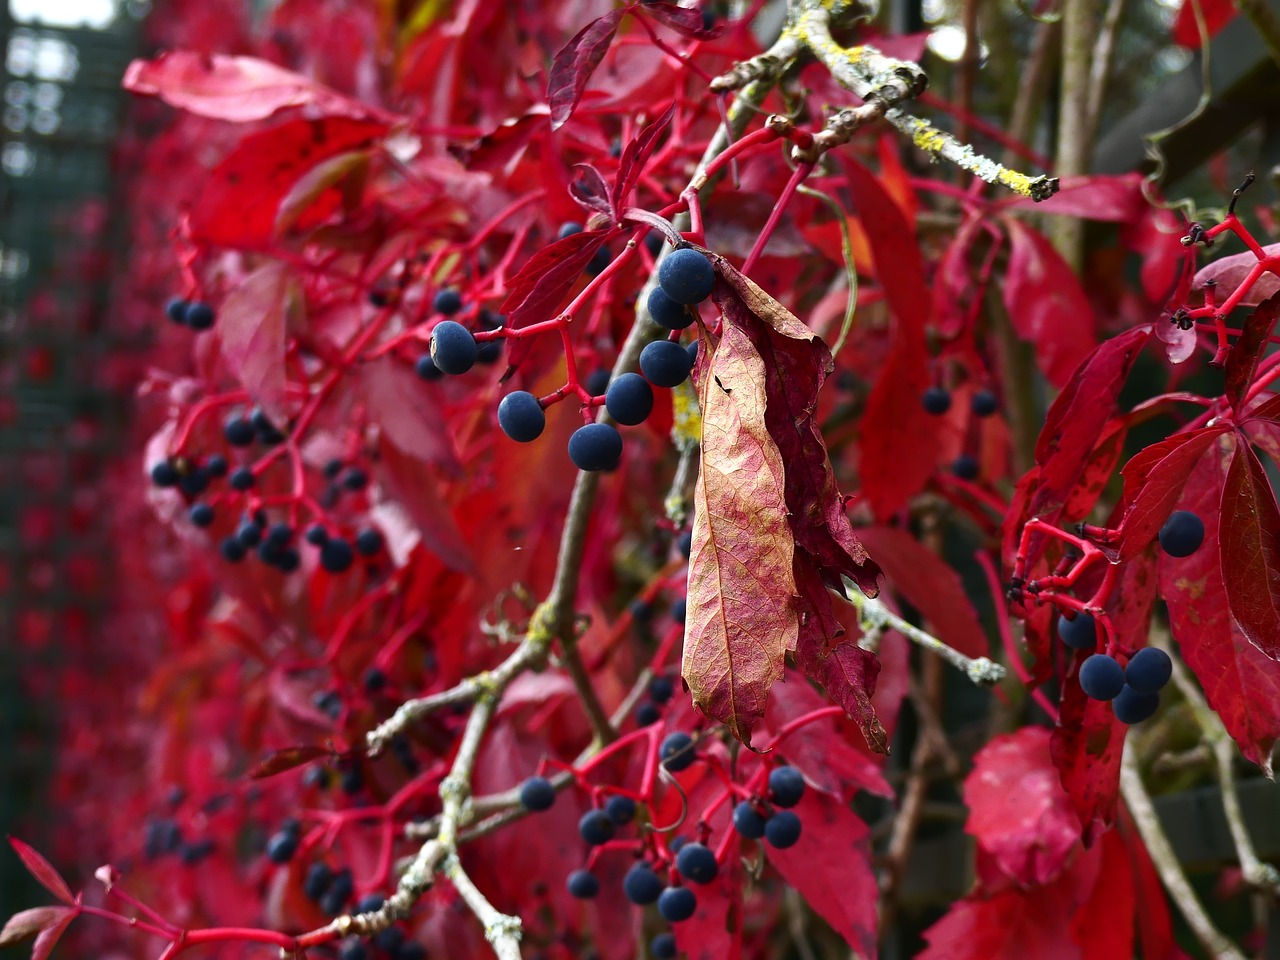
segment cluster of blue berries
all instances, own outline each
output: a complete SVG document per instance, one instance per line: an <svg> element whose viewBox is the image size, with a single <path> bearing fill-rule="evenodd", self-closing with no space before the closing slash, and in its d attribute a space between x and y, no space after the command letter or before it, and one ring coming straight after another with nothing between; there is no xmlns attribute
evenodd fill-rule
<svg viewBox="0 0 1280 960"><path fill-rule="evenodd" d="M210 329L214 324L216 317L214 309L207 303L200 301L190 301L180 298L172 298L165 304L165 312L168 319L174 323L198 332Z"/></svg>
<svg viewBox="0 0 1280 960"><path fill-rule="evenodd" d="M1105 654L1092 654L1080 666L1079 681L1085 694L1096 701L1111 701L1116 718L1126 724L1140 723L1153 715L1159 706L1159 692L1169 682L1173 666L1168 655L1158 648L1148 647L1138 651L1123 668L1115 658Z"/></svg>
<svg viewBox="0 0 1280 960"><path fill-rule="evenodd" d="M782 766L771 770L768 779L768 806L747 800L739 802L733 811L733 824L738 833L745 838L754 840L763 839L770 845L778 849L786 849L798 842L802 832L802 825L798 815L791 810L803 797L806 785L802 775L794 767Z"/></svg>
<svg viewBox="0 0 1280 960"><path fill-rule="evenodd" d="M926 412L935 416L940 416L948 412L952 406L952 394L943 387L935 385L927 389L921 397L921 403ZM991 389L984 388L975 392L971 398L970 409L973 415L985 419L995 414L999 408L999 399ZM959 479L970 481L978 477L981 465L975 456L962 452L950 465L951 472Z"/></svg>

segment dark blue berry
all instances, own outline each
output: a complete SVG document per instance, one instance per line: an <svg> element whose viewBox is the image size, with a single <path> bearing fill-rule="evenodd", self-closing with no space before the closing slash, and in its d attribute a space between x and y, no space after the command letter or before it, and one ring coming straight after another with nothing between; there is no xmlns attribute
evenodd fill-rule
<svg viewBox="0 0 1280 960"><path fill-rule="evenodd" d="M1069 619L1064 615L1060 615L1057 621L1057 628L1059 637L1066 646L1073 649L1094 649L1096 645L1096 624L1093 616L1088 613L1076 613L1075 619Z"/></svg>
<svg viewBox="0 0 1280 960"><path fill-rule="evenodd" d="M364 784L363 775L360 767L356 765L352 765L343 771L340 784L342 790L346 795L351 796L359 793L363 788Z"/></svg>
<svg viewBox="0 0 1280 960"><path fill-rule="evenodd" d="M696 364L699 346L699 341L695 339L685 347L689 362L691 372Z"/></svg>
<svg viewBox="0 0 1280 960"><path fill-rule="evenodd" d="M189 304L184 313L184 323L193 330L203 331L212 327L215 320L215 314L213 308L208 304L201 301L196 301Z"/></svg>
<svg viewBox="0 0 1280 960"><path fill-rule="evenodd" d="M459 312L462 308L463 304L461 296L455 289L447 288L437 292L433 300L433 311L445 316L451 316Z"/></svg>
<svg viewBox="0 0 1280 960"><path fill-rule="evenodd" d="M1174 558L1183 558L1192 554L1201 546L1204 536L1204 526L1202 520L1196 514L1189 511L1181 510L1172 513L1159 531L1158 538L1161 546L1165 553Z"/></svg>
<svg viewBox="0 0 1280 960"><path fill-rule="evenodd" d="M189 518L194 525L198 527L205 528L211 526L215 519L215 513L213 507L206 503L196 503L189 509Z"/></svg>
<svg viewBox="0 0 1280 960"><path fill-rule="evenodd" d="M604 271L613 260L613 256L610 250L602 245L593 255L584 270L587 275L593 277L598 275Z"/></svg>
<svg viewBox="0 0 1280 960"><path fill-rule="evenodd" d="M591 899L599 894L599 881L589 870L579 869L572 872L567 878L566 887L570 895L578 899Z"/></svg>
<svg viewBox="0 0 1280 960"><path fill-rule="evenodd" d="M676 859L676 866L681 875L694 883L707 884L714 880L718 872L718 866L713 852L702 843L688 843L681 848Z"/></svg>
<svg viewBox="0 0 1280 960"><path fill-rule="evenodd" d="M385 689L387 685L387 678L384 672L380 669L376 667L371 667L365 674L363 678L363 686L367 693L376 693Z"/></svg>
<svg viewBox="0 0 1280 960"><path fill-rule="evenodd" d="M244 521L237 530L236 538L244 547L253 547L258 545L262 539L262 528L258 525L250 521Z"/></svg>
<svg viewBox="0 0 1280 960"><path fill-rule="evenodd" d="M209 457L205 464L205 468L211 477L216 478L220 478L227 475L229 468L226 458L220 454L214 454Z"/></svg>
<svg viewBox="0 0 1280 960"><path fill-rule="evenodd" d="M654 676L648 684L648 695L656 704L666 704L674 694L674 685L671 679L665 676Z"/></svg>
<svg viewBox="0 0 1280 960"><path fill-rule="evenodd" d="M255 485L255 479L254 474L251 468L245 466L238 468L232 472L229 478L229 484L234 490L242 492L249 490Z"/></svg>
<svg viewBox="0 0 1280 960"><path fill-rule="evenodd" d="M775 812L767 820L765 824L765 839L767 843L778 849L785 849L791 847L798 841L801 834L801 820L792 810L780 810Z"/></svg>
<svg viewBox="0 0 1280 960"><path fill-rule="evenodd" d="M692 531L688 530L681 533L677 541L677 548L682 557L686 560L690 558L692 545Z"/></svg>
<svg viewBox="0 0 1280 960"><path fill-rule="evenodd" d="M223 539L220 544L220 553L225 560L232 563L237 563L243 561L247 553L247 549L237 537L230 536Z"/></svg>
<svg viewBox="0 0 1280 960"><path fill-rule="evenodd" d="M337 913L341 910L354 893L354 883L352 873L349 868L343 868L335 873L327 895L333 897L338 902L338 910L325 912Z"/></svg>
<svg viewBox="0 0 1280 960"><path fill-rule="evenodd" d="M583 224L579 222L568 221L561 224L557 232L557 239L564 239L570 236L583 232L584 228Z"/></svg>
<svg viewBox="0 0 1280 960"><path fill-rule="evenodd" d="M686 328L694 322L695 314L684 305L673 300L664 293L661 287L655 287L651 292L646 302L649 315L657 325L670 330L681 330Z"/></svg>
<svg viewBox="0 0 1280 960"><path fill-rule="evenodd" d="M1095 700L1106 701L1112 700L1121 692L1125 682L1124 670L1114 658L1104 654L1094 654L1085 659L1080 668L1079 679L1081 687L1087 696Z"/></svg>
<svg viewBox="0 0 1280 960"><path fill-rule="evenodd" d="M344 465L342 459L334 458L327 461L322 469L323 476L327 479L332 480L336 479L341 472Z"/></svg>
<svg viewBox="0 0 1280 960"><path fill-rule="evenodd" d="M150 473L151 482L157 487L166 488L177 486L181 479L181 475L173 464L167 461L161 461L152 467Z"/></svg>
<svg viewBox="0 0 1280 960"><path fill-rule="evenodd" d="M339 952L339 960L368 960L368 951L364 943L355 938L349 938L342 943ZM341 907L337 910L328 910L329 913L341 913Z"/></svg>
<svg viewBox="0 0 1280 960"><path fill-rule="evenodd" d="M421 379L429 382L438 380L444 377L444 371L437 367L434 360L430 354L426 353L419 357L415 364L415 373Z"/></svg>
<svg viewBox="0 0 1280 960"><path fill-rule="evenodd" d="M365 895L358 900L353 909L353 914L370 913L380 910L385 903L385 898L379 894L374 893Z"/></svg>
<svg viewBox="0 0 1280 960"><path fill-rule="evenodd" d="M1126 684L1112 702L1114 715L1120 722L1131 725L1145 721L1155 713L1159 705L1159 693L1141 693Z"/></svg>
<svg viewBox="0 0 1280 960"><path fill-rule="evenodd" d="M1139 694L1156 694L1169 682L1172 672L1172 661L1163 650L1153 647L1146 647L1136 652L1125 667L1125 679L1127 685Z"/></svg>
<svg viewBox="0 0 1280 960"><path fill-rule="evenodd" d="M642 350L639 361L640 368L645 378L655 385L670 388L678 386L687 379L692 368L692 362L687 351L677 343L666 340L659 340L649 344Z"/></svg>
<svg viewBox="0 0 1280 960"><path fill-rule="evenodd" d="M379 931L374 938L374 943L377 948L385 952L393 954L398 950L404 939L404 932L400 927L392 926Z"/></svg>
<svg viewBox="0 0 1280 960"><path fill-rule="evenodd" d="M168 319L173 322L181 325L185 324L185 314L189 305L187 301L181 298L172 298L166 302L165 309L165 313Z"/></svg>
<svg viewBox="0 0 1280 960"><path fill-rule="evenodd" d="M707 257L698 251L688 248L683 248L673 252L660 263L658 274L659 284L664 293L675 302L688 305L699 303L710 296L715 283L715 271Z"/></svg>
<svg viewBox="0 0 1280 960"><path fill-rule="evenodd" d="M671 923L677 923L690 919L696 911L697 905L697 898L693 891L686 887L667 887L660 895L657 902L660 915L667 921Z"/></svg>
<svg viewBox="0 0 1280 960"><path fill-rule="evenodd" d="M308 869L303 882L303 890L306 897L314 901L318 901L328 889L333 879L333 873L329 866L322 862L314 862Z"/></svg>
<svg viewBox="0 0 1280 960"><path fill-rule="evenodd" d="M323 790L328 789L332 780L330 772L325 766L312 766L307 769L304 774L302 780L303 786L307 788L315 788Z"/></svg>
<svg viewBox="0 0 1280 960"><path fill-rule="evenodd" d="M961 454L951 463L951 471L957 478L968 481L976 479L979 473L979 461L970 454Z"/></svg>
<svg viewBox="0 0 1280 960"><path fill-rule="evenodd" d="M614 795L608 799L603 809L606 816L614 823L621 826L630 823L635 817L637 810L636 801L629 797L620 795Z"/></svg>
<svg viewBox="0 0 1280 960"><path fill-rule="evenodd" d="M998 409L999 403L995 393L987 389L982 389L973 394L971 401L971 412L978 417L987 417L993 415Z"/></svg>
<svg viewBox="0 0 1280 960"><path fill-rule="evenodd" d="M648 417L653 408L654 398L652 388L645 378L635 373L624 373L612 381L607 388L605 406L609 413L618 423L631 426L640 424Z"/></svg>
<svg viewBox="0 0 1280 960"><path fill-rule="evenodd" d="M736 805L733 815L733 823L735 828L740 835L748 839L759 839L763 837L765 832L766 820L754 807L750 802L744 800Z"/></svg>
<svg viewBox="0 0 1280 960"><path fill-rule="evenodd" d="M276 864L283 864L289 862L297 851L298 839L295 834L283 831L273 835L268 841L266 851L268 858Z"/></svg>
<svg viewBox="0 0 1280 960"><path fill-rule="evenodd" d="M498 407L498 420L500 428L512 440L523 443L535 440L544 432L546 420L545 413L534 394L526 391L516 391L504 397Z"/></svg>
<svg viewBox="0 0 1280 960"><path fill-rule="evenodd" d="M314 546L322 546L328 541L329 537L327 531L323 525L318 523L310 526L305 533L305 538L308 543Z"/></svg>
<svg viewBox="0 0 1280 960"><path fill-rule="evenodd" d="M641 599L636 599L629 605L628 610L633 620L638 623L647 623L651 621L653 614L653 609L650 604Z"/></svg>
<svg viewBox="0 0 1280 960"><path fill-rule="evenodd" d="M678 772L690 766L696 758L696 754L693 743L693 739L689 734L678 731L667 735L661 743L659 754L661 762L670 772Z"/></svg>
<svg viewBox="0 0 1280 960"><path fill-rule="evenodd" d="M355 540L355 546L356 552L365 557L375 556L383 549L384 539L380 531L374 528L365 528L358 533Z"/></svg>
<svg viewBox="0 0 1280 960"><path fill-rule="evenodd" d="M681 598L673 603L671 610L672 619L679 623L684 623L687 615L687 598Z"/></svg>
<svg viewBox="0 0 1280 960"><path fill-rule="evenodd" d="M661 718L661 711L659 707L650 701L643 701L637 707L635 713L635 719L638 727L646 727L658 722Z"/></svg>
<svg viewBox="0 0 1280 960"><path fill-rule="evenodd" d="M185 865L194 865L205 859L213 853L216 848L214 841L206 837L198 841L183 844L180 851L181 862Z"/></svg>
<svg viewBox="0 0 1280 960"><path fill-rule="evenodd" d="M584 386L588 393L594 397L604 394L608 386L610 377L610 371L602 369L597 369L592 372L585 381Z"/></svg>
<svg viewBox="0 0 1280 960"><path fill-rule="evenodd" d="M466 373L475 363L478 349L475 339L468 329L455 321L447 320L438 324L432 332L431 347L431 355L436 366L445 373L455 375Z"/></svg>
<svg viewBox="0 0 1280 960"><path fill-rule="evenodd" d="M579 833L584 842L592 846L602 845L612 839L615 831L615 825L602 810L590 810L579 819Z"/></svg>
<svg viewBox="0 0 1280 960"><path fill-rule="evenodd" d="M491 365L497 363L502 354L503 344L503 338L494 338L482 342L478 342L476 364Z"/></svg>
<svg viewBox="0 0 1280 960"><path fill-rule="evenodd" d="M346 472L342 479L342 486L348 490L354 492L364 489L368 485L369 479L366 471L355 466Z"/></svg>
<svg viewBox="0 0 1280 960"><path fill-rule="evenodd" d="M665 239L661 232L654 230L645 235L644 244L649 253L656 258L664 245Z"/></svg>
<svg viewBox="0 0 1280 960"><path fill-rule="evenodd" d="M291 540L293 536L293 530L289 525L283 522L277 522L271 526L266 535L265 542L273 547L280 548L286 546Z"/></svg>
<svg viewBox="0 0 1280 960"><path fill-rule="evenodd" d="M534 776L524 781L520 786L519 795L521 805L526 809L533 812L540 812L550 809L554 804L556 797L556 792L552 783L546 778L539 776Z"/></svg>
<svg viewBox="0 0 1280 960"><path fill-rule="evenodd" d="M620 433L612 425L603 423L592 423L579 428L571 435L568 445L569 458L578 469L589 472L611 470L617 466L621 458L623 445Z"/></svg>
<svg viewBox="0 0 1280 960"><path fill-rule="evenodd" d="M945 414L951 408L952 402L951 394L946 389L939 386L934 386L927 389L922 396L922 405L926 412L934 416Z"/></svg>
<svg viewBox="0 0 1280 960"><path fill-rule="evenodd" d="M335 690L316 692L313 698L313 705L319 710L334 719L341 715L342 709L341 698Z"/></svg>
<svg viewBox="0 0 1280 960"><path fill-rule="evenodd" d="M650 943L650 951L654 960L674 960L677 956L677 947L674 935L668 931L654 937Z"/></svg>
<svg viewBox="0 0 1280 960"><path fill-rule="evenodd" d="M207 489L211 481L211 477L207 470L198 467L189 471L179 482L179 488L186 494L190 496L198 496Z"/></svg>
<svg viewBox="0 0 1280 960"><path fill-rule="evenodd" d="M775 806L787 808L795 806L803 796L806 788L806 784L804 778L796 768L788 766L781 766L773 769L769 774L768 783L770 799Z"/></svg>
<svg viewBox="0 0 1280 960"><path fill-rule="evenodd" d="M638 863L629 869L624 878L623 886L624 894L630 902L639 905L647 905L657 901L663 890L664 884L648 863Z"/></svg>

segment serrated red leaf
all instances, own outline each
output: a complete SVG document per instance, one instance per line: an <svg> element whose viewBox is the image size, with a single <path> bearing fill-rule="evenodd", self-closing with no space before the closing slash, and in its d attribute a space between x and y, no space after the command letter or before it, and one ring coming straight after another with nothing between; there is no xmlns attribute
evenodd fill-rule
<svg viewBox="0 0 1280 960"><path fill-rule="evenodd" d="M675 102L673 101L662 114L646 127L632 140L626 144L619 162L619 168L615 178L613 192L613 202L616 210L621 210L628 202L629 197L657 146L658 139L669 126L674 116Z"/></svg>
<svg viewBox="0 0 1280 960"><path fill-rule="evenodd" d="M1222 489L1221 512L1220 561L1229 609L1242 635L1270 660L1280 660L1280 509L1263 466L1249 444L1238 441Z"/></svg>
<svg viewBox="0 0 1280 960"><path fill-rule="evenodd" d="M1225 381L1225 395L1238 416L1244 411L1246 394L1254 379L1259 361L1269 344L1269 339L1280 313L1280 292L1261 304L1246 320L1239 336L1231 347L1226 360Z"/></svg>
<svg viewBox="0 0 1280 960"><path fill-rule="evenodd" d="M247 774L248 779L265 779L306 764L323 757L332 756L333 752L328 749L312 745L300 745L274 751L253 767Z"/></svg>
<svg viewBox="0 0 1280 960"><path fill-rule="evenodd" d="M47 906L24 910L9 918L0 932L0 948L10 947L23 940L32 937L54 925L72 910L68 907Z"/></svg>
<svg viewBox="0 0 1280 960"><path fill-rule="evenodd" d="M285 264L276 261L264 265L244 279L239 286L228 295L219 309L216 329L222 356L229 371L235 375L256 404L260 405L276 425L283 426L288 412L285 403L285 358L288 317L292 309L300 309L302 300L290 270Z"/></svg>
<svg viewBox="0 0 1280 960"><path fill-rule="evenodd" d="M1258 268L1261 261L1251 250L1218 258L1196 272L1192 285L1195 290L1201 290L1208 281L1214 281L1221 292L1220 300L1224 299L1247 281L1250 274ZM1273 266L1269 272L1263 272L1251 285L1237 305L1248 307L1256 307L1280 292L1280 267ZM1261 247L1263 254L1268 258L1280 257L1280 242Z"/></svg>
<svg viewBox="0 0 1280 960"><path fill-rule="evenodd" d="M154 60L134 60L126 70L122 86L135 94L155 96L174 107L208 118L236 122L244 122L264 119L283 109L308 106L325 116L390 120L388 115L367 104L347 97L307 77L263 60L245 56L203 55L188 51L176 51L163 54Z"/></svg>
<svg viewBox="0 0 1280 960"><path fill-rule="evenodd" d="M613 202L610 188L599 171L594 166L584 163L578 163L572 169L573 174L569 186L569 192L574 201L590 213L607 217L610 226L616 221L617 215Z"/></svg>
<svg viewBox="0 0 1280 960"><path fill-rule="evenodd" d="M360 384L365 405L370 416L398 449L408 456L452 471L458 468L457 456L431 387L393 357L387 356L362 365L360 372Z"/></svg>
<svg viewBox="0 0 1280 960"><path fill-rule="evenodd" d="M550 70L547 97L551 110L551 125L553 130L559 128L569 119L580 100L591 75L603 59L611 44L625 9L614 9L593 21L581 30L556 54Z"/></svg>
<svg viewBox="0 0 1280 960"><path fill-rule="evenodd" d="M1021 886L1044 885L1059 876L1080 839L1080 826L1050 756L1050 730L1028 727L991 740L975 757L973 769L964 782L963 797L970 814L965 829L1005 875Z"/></svg>
<svg viewBox="0 0 1280 960"><path fill-rule="evenodd" d="M712 39L721 35L725 29L723 21L719 17L710 29L705 29L702 10L696 8L682 7L666 0L647 0L639 10L652 16L686 37L700 39Z"/></svg>
<svg viewBox="0 0 1280 960"><path fill-rule="evenodd" d="M1049 382L1056 387L1062 386L1094 346L1094 312L1072 269L1044 236L1017 219L1007 218L1005 224L1010 242L1009 261L1003 289L1004 303L1014 329L1022 339L1034 344L1039 367Z"/></svg>
<svg viewBox="0 0 1280 960"><path fill-rule="evenodd" d="M74 905L75 898L66 882L56 870L42 855L29 845L19 839L9 836L9 842L31 875L50 893L65 904Z"/></svg>
<svg viewBox="0 0 1280 960"><path fill-rule="evenodd" d="M1117 556L1123 560L1131 559L1148 547L1171 512L1190 474L1204 453L1230 427L1218 426L1176 435L1148 447L1130 459L1121 472L1125 479L1123 500L1126 506L1119 532L1122 537Z"/></svg>

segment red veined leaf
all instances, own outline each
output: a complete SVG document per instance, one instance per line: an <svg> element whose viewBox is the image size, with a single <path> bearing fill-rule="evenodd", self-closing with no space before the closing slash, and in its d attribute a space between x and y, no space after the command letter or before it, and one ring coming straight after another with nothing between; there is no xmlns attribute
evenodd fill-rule
<svg viewBox="0 0 1280 960"><path fill-rule="evenodd" d="M718 19L707 29L703 17L703 12L696 8L681 7L666 0L655 2L649 0L638 8L640 12L650 15L688 38L712 39L721 35L725 29L723 22Z"/></svg>
<svg viewBox="0 0 1280 960"><path fill-rule="evenodd" d="M285 364L286 336L290 313L302 310L303 300L288 266L278 261L273 261L261 267L244 279L227 297L219 310L216 330L225 364L253 399L277 425L283 427L288 413L285 403Z"/></svg>
<svg viewBox="0 0 1280 960"><path fill-rule="evenodd" d="M1116 465L1122 452L1130 424L1127 418L1118 417L1111 419L1103 429L1087 461L1080 477L1063 504L1061 515L1063 522L1079 521L1089 515L1114 473Z"/></svg>
<svg viewBox="0 0 1280 960"><path fill-rule="evenodd" d="M176 51L163 54L153 60L134 60L125 71L123 88L137 94L155 96L172 106L209 118L234 122L244 122L264 119L283 109L310 106L323 116L390 121L391 116L367 104L347 97L307 77L263 60L246 56L204 55L187 51Z"/></svg>
<svg viewBox="0 0 1280 960"><path fill-rule="evenodd" d="M31 875L50 893L65 904L75 905L75 898L65 881L50 863L36 850L21 840L10 836L9 842Z"/></svg>
<svg viewBox="0 0 1280 960"><path fill-rule="evenodd" d="M1249 275L1260 268L1261 261L1251 250L1222 257L1206 265L1195 274L1192 286L1195 290L1203 289L1207 281L1215 281L1220 292L1219 301L1224 299L1249 279ZM1237 305L1248 307L1257 307L1280 291L1280 266L1272 265L1269 271L1260 272ZM1273 243L1262 248L1264 254L1269 258L1280 257L1280 243Z"/></svg>
<svg viewBox="0 0 1280 960"><path fill-rule="evenodd" d="M261 761L246 774L249 779L261 779L268 778L306 764L323 757L334 755L331 750L313 745L299 745L275 751Z"/></svg>
<svg viewBox="0 0 1280 960"><path fill-rule="evenodd" d="M430 385L418 378L402 363L389 355L364 364L360 367L360 384L366 409L390 441L407 456L454 471L459 467L449 432L440 428L443 420Z"/></svg>
<svg viewBox="0 0 1280 960"><path fill-rule="evenodd" d="M787 517L783 458L768 431L765 419L764 363L745 333L734 323L724 323L722 341L713 349L704 335L699 355L710 353L709 362L700 362L699 397L702 415L701 468L694 489L695 514L689 567L683 675L698 709L726 725L741 740L749 743L753 724L763 715L769 687L781 677L786 653L795 649L798 625L791 598L797 592L792 568L794 545Z"/></svg>
<svg viewBox="0 0 1280 960"><path fill-rule="evenodd" d="M1040 369L1053 386L1062 386L1093 347L1094 339L1093 310L1071 268L1045 237L1019 220L1006 217L1005 224L1010 242L1009 264L1003 287L1004 302L1014 329L1020 337L1034 345Z"/></svg>
<svg viewBox="0 0 1280 960"><path fill-rule="evenodd" d="M47 960L63 934L72 921L78 916L78 911L69 910L61 918L55 921L52 925L45 928L39 933L33 945L31 960Z"/></svg>
<svg viewBox="0 0 1280 960"><path fill-rule="evenodd" d="M1242 423L1247 423L1252 420L1260 420L1280 424L1280 393L1268 397L1244 413L1242 419Z"/></svg>
<svg viewBox="0 0 1280 960"><path fill-rule="evenodd" d="M1232 346L1227 356L1225 375L1225 393L1237 415L1243 412L1246 393L1253 382L1259 361L1269 343L1269 339L1280 312L1280 292L1263 302L1246 320L1240 335Z"/></svg>
<svg viewBox="0 0 1280 960"><path fill-rule="evenodd" d="M1243 636L1268 658L1280 661L1280 509L1263 466L1249 444L1240 441L1236 446L1222 491L1220 553L1221 566L1230 613Z"/></svg>
<svg viewBox="0 0 1280 960"><path fill-rule="evenodd" d="M1078 669L1085 656L1077 654L1072 661L1063 682L1059 708L1059 724L1052 734L1050 747L1052 759L1080 824L1082 840L1088 845L1092 843L1114 819L1119 788L1119 771L1127 727L1116 720L1110 704L1086 697L1077 679Z"/></svg>
<svg viewBox="0 0 1280 960"><path fill-rule="evenodd" d="M573 176L569 185L569 193L577 203L590 213L603 215L608 218L607 226L612 226L618 217L613 204L610 188L598 170L590 164L580 163L572 168Z"/></svg>
<svg viewBox="0 0 1280 960"><path fill-rule="evenodd" d="M1104 222L1127 223L1137 219L1147 205L1142 193L1142 175L1134 173L1117 175L1096 175L1062 178L1057 193L1046 201L1039 202L1020 197L1013 197L1000 201L996 206L1006 209L1034 209L1038 213L1056 214Z"/></svg>
<svg viewBox="0 0 1280 960"><path fill-rule="evenodd" d="M853 642L846 641L827 651L802 629L802 639L795 652L796 665L809 677L821 685L831 699L857 723L869 748L876 753L888 755L889 750L887 734L877 716L872 701L881 665L874 654ZM812 584L817 578L808 578Z"/></svg>
<svg viewBox="0 0 1280 960"><path fill-rule="evenodd" d="M669 127L674 115L675 102L673 101L661 115L646 127L631 141L624 148L614 182L613 199L615 209L620 210L625 206L648 161L656 148L659 136Z"/></svg>
<svg viewBox="0 0 1280 960"><path fill-rule="evenodd" d="M547 98L551 108L551 124L553 130L562 126L569 118L579 102L591 75L603 59L611 44L625 9L614 9L593 21L576 34L555 56L550 70Z"/></svg>
<svg viewBox="0 0 1280 960"><path fill-rule="evenodd" d="M1225 434L1203 456L1186 482L1175 509L1189 510L1201 518L1206 532L1201 548L1186 558L1172 558L1158 552L1159 589L1168 607L1171 630L1184 660L1199 680L1206 697L1245 756L1270 774L1270 756L1280 735L1280 664L1264 655L1244 634L1229 610L1224 576L1235 575L1220 562L1221 517L1230 445Z"/></svg>
<svg viewBox="0 0 1280 960"><path fill-rule="evenodd" d="M1120 529L1122 540L1117 554L1120 559L1129 560L1148 547L1171 512L1190 474L1205 452L1230 427L1218 426L1176 435L1148 447L1133 457L1121 471L1125 479L1123 500L1126 505Z"/></svg>
<svg viewBox="0 0 1280 960"><path fill-rule="evenodd" d="M24 910L9 918L0 932L0 948L9 947L25 939L35 936L42 931L53 926L73 911L68 907L47 906Z"/></svg>

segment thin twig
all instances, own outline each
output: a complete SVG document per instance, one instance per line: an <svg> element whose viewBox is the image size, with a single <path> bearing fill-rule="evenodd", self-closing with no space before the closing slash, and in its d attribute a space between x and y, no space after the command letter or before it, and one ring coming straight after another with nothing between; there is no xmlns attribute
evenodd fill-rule
<svg viewBox="0 0 1280 960"><path fill-rule="evenodd" d="M1096 137L1114 58L1113 54L1120 23L1124 13L1126 0L1109 0L1102 27L1093 48L1086 118L1087 142L1092 144Z"/></svg>

